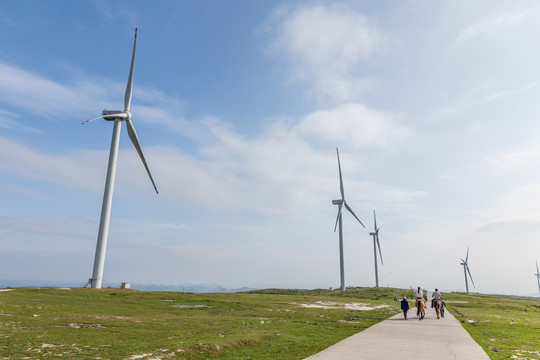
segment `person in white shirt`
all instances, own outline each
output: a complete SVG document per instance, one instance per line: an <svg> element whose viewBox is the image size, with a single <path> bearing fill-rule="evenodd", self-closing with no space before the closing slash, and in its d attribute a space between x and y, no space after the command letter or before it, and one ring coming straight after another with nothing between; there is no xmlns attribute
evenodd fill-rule
<svg viewBox="0 0 540 360"><path fill-rule="evenodd" d="M414 290L411 285L411 290L415 292L416 296L415 306L417 309L417 315L419 315L420 308L418 304L419 301L423 301L423 292L420 286L415 290Z"/></svg>
<svg viewBox="0 0 540 360"><path fill-rule="evenodd" d="M413 292L415 292L417 300L418 298L422 299L423 297L423 291L422 291L420 286L415 290L414 290L411 285L411 287L410 287Z"/></svg>

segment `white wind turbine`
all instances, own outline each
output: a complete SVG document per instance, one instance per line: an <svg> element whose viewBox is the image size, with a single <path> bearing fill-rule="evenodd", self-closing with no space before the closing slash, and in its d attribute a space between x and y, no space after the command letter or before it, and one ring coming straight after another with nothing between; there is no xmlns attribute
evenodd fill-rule
<svg viewBox="0 0 540 360"><path fill-rule="evenodd" d="M536 260L537 273L535 275L537 278L538 285L539 291L540 293L540 273L538 265L538 263Z"/></svg>
<svg viewBox="0 0 540 360"><path fill-rule="evenodd" d="M377 252L377 248L378 246L381 261L381 265L383 265L383 261L382 256L379 239L378 232L379 234L379 228L377 227L375 209L374 212L374 227L375 231L370 233L369 234L373 237L374 255L375 273L376 287L379 287L378 275Z"/></svg>
<svg viewBox="0 0 540 360"><path fill-rule="evenodd" d="M339 223L339 238L340 260L340 278L341 282L340 287L343 292L345 290L344 269L343 243L342 220L342 212L343 206L356 218L361 225L365 228L365 227L349 206L345 200L343 183L340 163L339 152L337 148L336 148L340 181L340 187L341 199L336 200L332 200L332 204L339 206L338 211L334 232L335 232Z"/></svg>
<svg viewBox="0 0 540 360"><path fill-rule="evenodd" d="M468 262L469 248L468 246L466 258L465 260L461 259L462 261L461 265L465 266L464 267L465 282L466 288L466 292L468 295L469 291L468 282L467 278L467 274L468 274L473 285L475 287L473 279L469 269Z"/></svg>
<svg viewBox="0 0 540 360"><path fill-rule="evenodd" d="M107 244L109 224L116 169L120 133L122 121L125 121L128 134L144 165L157 194L157 189L143 154L135 129L131 120L130 106L132 97L134 64L136 47L137 33L136 28L130 70L124 98L124 111L112 110L103 110L102 115L84 122L84 124L96 119L102 118L109 121L114 121L113 133L112 137L104 195L94 263L92 276L87 283L93 288L101 288L106 248Z"/></svg>

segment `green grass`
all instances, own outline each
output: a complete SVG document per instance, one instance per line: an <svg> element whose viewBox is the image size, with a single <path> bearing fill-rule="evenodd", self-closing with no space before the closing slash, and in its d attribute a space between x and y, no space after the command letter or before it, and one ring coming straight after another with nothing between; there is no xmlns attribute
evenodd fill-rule
<svg viewBox="0 0 540 360"><path fill-rule="evenodd" d="M447 302L447 307L454 316L461 322L463 326L482 347L491 359L540 359L540 298L523 298L510 296L494 295L446 293L442 295Z"/></svg>
<svg viewBox="0 0 540 360"><path fill-rule="evenodd" d="M147 354L143 359L303 359L400 311L398 302L394 302L392 298L412 295L410 290L387 288L350 289L346 291L270 289L245 293L223 294L199 294L164 292L145 292L109 289L97 290L87 289L20 288L7 292L0 292L0 359L128 359L132 356ZM444 293L447 307L492 359L540 359L540 299L491 295ZM337 307L332 309L306 308L300 304L314 304L321 301L340 303L367 303L373 306L386 305L390 307L366 311L348 310Z"/></svg>
<svg viewBox="0 0 540 360"><path fill-rule="evenodd" d="M182 359L302 359L321 350L394 314L399 310L399 303L393 302L393 297L402 294L398 289L363 289L344 292L323 290L270 290L247 293L223 294L198 294L163 292L147 292L107 289L102 290L82 289L65 290L50 288L20 288L7 292L0 292L0 359L50 359L54 358L73 359L125 359L135 355L152 354L145 358ZM300 304L313 304L318 301L330 301L338 303L360 302L375 305L387 304L393 307L364 311L347 310L343 308L330 309L306 308Z"/></svg>

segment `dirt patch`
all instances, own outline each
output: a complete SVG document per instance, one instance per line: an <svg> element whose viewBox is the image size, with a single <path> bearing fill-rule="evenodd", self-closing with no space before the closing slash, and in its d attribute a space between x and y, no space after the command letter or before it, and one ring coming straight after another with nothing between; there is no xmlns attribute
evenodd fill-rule
<svg viewBox="0 0 540 360"><path fill-rule="evenodd" d="M170 350L166 349L160 349L159 352L163 353L155 356L154 353L148 353L136 355L132 355L128 357L124 358L124 360L135 360L139 359L152 360L160 360L172 358L176 356L177 354L186 351L183 349L179 349L175 351L169 352L168 351Z"/></svg>
<svg viewBox="0 0 540 360"><path fill-rule="evenodd" d="M69 323L68 326L72 328L105 328L107 327L102 324L94 324L76 323Z"/></svg>
<svg viewBox="0 0 540 360"><path fill-rule="evenodd" d="M0 289L0 292L5 292L12 291L15 289Z"/></svg>
<svg viewBox="0 0 540 360"><path fill-rule="evenodd" d="M513 354L511 357L511 359L521 359L526 360L531 359L533 359L529 357L528 358L529 354L533 355L539 356L540 356L540 350L533 351L527 350L512 350L517 354Z"/></svg>
<svg viewBox="0 0 540 360"><path fill-rule="evenodd" d="M208 308L208 306L207 305L199 304L174 304L176 305L171 305L171 307L178 308L198 308Z"/></svg>
<svg viewBox="0 0 540 360"><path fill-rule="evenodd" d="M124 359L127 360L133 360L146 358L153 355L151 354L153 353L147 353L149 354L134 355L130 356Z"/></svg>
<svg viewBox="0 0 540 360"><path fill-rule="evenodd" d="M301 307L308 308L334 309L341 309L352 310L365 311L377 309L381 308L390 307L389 305L368 306L371 304L361 303L341 303L326 301L318 301L313 304L300 304Z"/></svg>

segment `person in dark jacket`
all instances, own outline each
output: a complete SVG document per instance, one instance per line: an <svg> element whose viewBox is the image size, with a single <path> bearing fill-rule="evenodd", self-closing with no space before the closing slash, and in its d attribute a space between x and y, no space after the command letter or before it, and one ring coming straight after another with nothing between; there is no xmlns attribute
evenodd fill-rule
<svg viewBox="0 0 540 360"><path fill-rule="evenodd" d="M409 309L409 304L407 300L406 296L403 296L403 300L401 302L401 308L403 311L405 320L407 320L407 313Z"/></svg>

